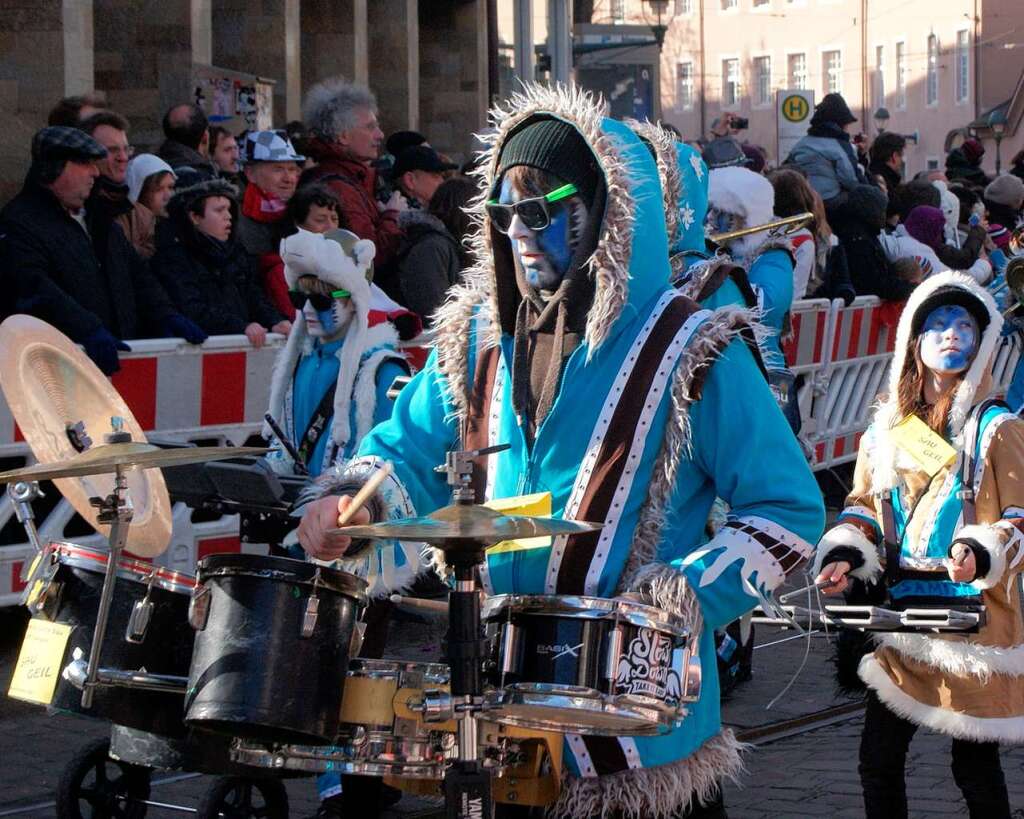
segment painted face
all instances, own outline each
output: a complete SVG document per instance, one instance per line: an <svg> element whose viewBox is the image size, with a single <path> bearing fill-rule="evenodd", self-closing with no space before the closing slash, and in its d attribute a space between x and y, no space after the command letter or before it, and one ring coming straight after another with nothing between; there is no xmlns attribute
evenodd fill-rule
<svg viewBox="0 0 1024 819"><path fill-rule="evenodd" d="M705 235L708 236L731 231L737 229L740 221L737 215L709 207L706 215L705 224Z"/></svg>
<svg viewBox="0 0 1024 819"><path fill-rule="evenodd" d="M308 300L303 307L303 314L310 337L324 341L333 341L342 336L346 332L354 314L354 309L349 298L335 298L330 308L326 310L316 310Z"/></svg>
<svg viewBox="0 0 1024 819"><path fill-rule="evenodd" d="M963 306L956 305L944 305L937 308L930 313L923 326L921 337L921 357L924 364L933 371L939 373L960 373L968 368L977 350L978 342L978 326L976 321Z"/></svg>
<svg viewBox="0 0 1024 819"><path fill-rule="evenodd" d="M539 231L530 230L516 213L508 230L513 252L522 267L525 279L534 288L544 291L556 290L568 270L579 234L586 217L586 209L577 196L548 205L551 218L548 226ZM512 204L533 195L525 195L505 179L502 184L499 200L500 204Z"/></svg>

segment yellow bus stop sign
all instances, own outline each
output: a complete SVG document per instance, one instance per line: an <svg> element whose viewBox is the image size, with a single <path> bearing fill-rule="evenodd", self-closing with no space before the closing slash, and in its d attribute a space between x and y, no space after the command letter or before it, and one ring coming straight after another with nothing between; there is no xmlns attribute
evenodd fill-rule
<svg viewBox="0 0 1024 819"><path fill-rule="evenodd" d="M783 100L781 108L784 118L789 121L795 123L802 122L809 114L810 107L809 103L805 97L794 94L787 97Z"/></svg>

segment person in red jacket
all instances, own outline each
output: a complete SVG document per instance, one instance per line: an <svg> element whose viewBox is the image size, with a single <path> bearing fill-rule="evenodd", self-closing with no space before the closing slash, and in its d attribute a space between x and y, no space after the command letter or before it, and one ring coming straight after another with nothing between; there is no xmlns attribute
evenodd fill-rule
<svg viewBox="0 0 1024 819"><path fill-rule="evenodd" d="M398 222L399 213L407 209L407 202L397 190L385 204L378 203L374 196L376 171L370 164L380 156L384 135L378 124L376 99L368 88L337 78L318 83L307 93L303 109L304 121L310 135L305 147L307 154L318 163L316 167L305 172L299 184L321 182L329 186L342 202L343 221L358 237L372 241L376 248L375 267L385 269L395 256L402 237Z"/></svg>

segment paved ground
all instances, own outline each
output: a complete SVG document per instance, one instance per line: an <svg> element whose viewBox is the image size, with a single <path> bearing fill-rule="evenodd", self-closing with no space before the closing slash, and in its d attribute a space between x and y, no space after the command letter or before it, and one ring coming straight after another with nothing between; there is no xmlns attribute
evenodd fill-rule
<svg viewBox="0 0 1024 819"><path fill-rule="evenodd" d="M836 724L758 745L748 757L748 775L742 788L728 787L726 799L731 819L751 819L812 816L839 819L862 816L856 757L861 718L858 711ZM106 725L67 716L46 716L42 710L0 696L0 816L54 817L51 801L60 771L81 745L106 733ZM740 731L798 717L851 701L834 696L827 638L815 634L808 643L804 638L767 646L792 634L771 628L759 628L754 680L740 687L725 705L725 719ZM939 736L921 731L911 751L909 785L912 817L967 815L948 771L949 741ZM169 774L156 774L152 799L194 808L212 778L196 777L164 783ZM0 690L6 690L23 624L21 617L0 613ZM1017 816L1024 815L1024 748L1003 750L1003 762ZM306 817L316 810L312 780L298 780L287 783L293 817ZM389 817L438 815L428 802L405 799ZM419 631L426 644L413 648L410 658L429 659L437 647L437 633ZM766 706L789 683L807 651L807 664L778 704L766 711ZM165 809L151 808L147 816L163 819L182 815ZM409 626L402 626L394 642L399 644L413 633Z"/></svg>

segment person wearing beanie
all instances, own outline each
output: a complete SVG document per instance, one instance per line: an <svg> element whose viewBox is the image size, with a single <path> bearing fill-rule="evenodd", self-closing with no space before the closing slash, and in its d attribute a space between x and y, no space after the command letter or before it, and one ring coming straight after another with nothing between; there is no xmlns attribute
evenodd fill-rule
<svg viewBox="0 0 1024 819"><path fill-rule="evenodd" d="M844 592L851 578L880 584L887 608L985 606L985 620L972 633L878 632L874 638L875 649L859 661L859 676L869 690L858 758L867 819L908 815L905 766L908 747L920 726L952 737L952 772L973 817L1011 817L998 744L1024 742L1024 635L1017 575L1024 566L1024 423L999 400L989 400L992 361L1000 341L1003 318L990 293L971 278L955 271L935 274L916 288L900 317L886 391L859 446L853 488L836 523L819 542L812 572L827 594ZM942 462L925 458L895 430L916 423L915 437L929 449L950 455Z"/></svg>
<svg viewBox="0 0 1024 819"><path fill-rule="evenodd" d="M1002 174L994 179L984 190L983 198L990 222L999 223L1012 231L1018 227L1022 220L1022 207L1024 207L1024 182L1018 177L1011 174Z"/></svg>
<svg viewBox="0 0 1024 819"><path fill-rule="evenodd" d="M914 257L920 265L925 278L949 269L939 256L935 249L944 245L944 234L945 218L941 208L928 205L918 205L908 212L905 221L896 226L891 234L881 234L879 239L891 263L907 257ZM987 259L979 257L961 271L985 285L992 279L993 267ZM924 183L937 195L938 193L930 183Z"/></svg>
<svg viewBox="0 0 1024 819"><path fill-rule="evenodd" d="M857 121L842 96L837 93L828 93L816 107L809 126L807 135L798 141L786 159L785 164L795 165L806 175L811 186L818 192L829 211L841 203L843 195L859 184L866 184L867 180L848 133L849 125Z"/></svg>
<svg viewBox="0 0 1024 819"><path fill-rule="evenodd" d="M153 260L154 267L180 310L210 335L245 335L254 347L260 347L265 343L267 332L288 334L292 324L268 302L258 281L252 260L233 235L232 228L237 212L237 189L223 180L211 179L176 191L168 207L174 231L171 240L161 246Z"/></svg>
<svg viewBox="0 0 1024 819"><path fill-rule="evenodd" d="M684 618L692 627L705 682L684 720L664 735L565 737L559 795L547 812L570 819L625 815L674 819L724 816L720 782L740 774L740 747L721 723L713 632L771 597L774 589L807 558L824 521L820 494L801 451L741 336L752 315L734 306L706 312L671 287L663 192L654 155L628 124L612 119L607 103L577 88L530 86L492 114L497 130L482 161L482 196L474 206L473 265L438 315L436 345L425 367L398 397L391 418L365 436L354 459L321 476L318 499L306 504L297 538L310 556L365 574L369 565L402 560L395 542L358 542L328 534L353 491L388 460L395 466L370 505L354 515L354 523L426 514L450 503L450 488L434 468L448 452L507 442L509 447L482 460L473 477L477 502L543 492L560 518L603 521L602 533L489 551L479 574L485 594L588 595L612 599L625 594ZM703 530L716 493L732 505L729 522L708 542ZM621 690L639 688L641 659L630 646L619 665ZM527 815L519 805L497 805L496 818ZM672 677L659 695L675 690Z"/></svg>
<svg viewBox="0 0 1024 819"><path fill-rule="evenodd" d="M977 187L985 187L992 179L981 169L981 162L985 152L985 148L979 140L972 137L964 141L961 146L951 150L946 158L946 177L950 182L961 181Z"/></svg>
<svg viewBox="0 0 1024 819"><path fill-rule="evenodd" d="M50 125L36 133L32 141L32 161L22 190L0 212L0 267L7 277L6 298L14 303L4 309L25 312L48 322L83 347L104 373L111 374L119 369L119 352L129 350L123 339L181 336L192 343L201 343L207 336L177 311L160 283L107 211L86 208L100 172L96 162L107 157L107 149L81 129Z"/></svg>
<svg viewBox="0 0 1024 819"><path fill-rule="evenodd" d="M941 262L951 269L967 269L979 258L985 245L986 231L987 225L980 221L976 224L966 224L963 237L960 232L961 199L944 181L936 180L931 183L940 192L941 208L944 218L944 241L934 248Z"/></svg>

